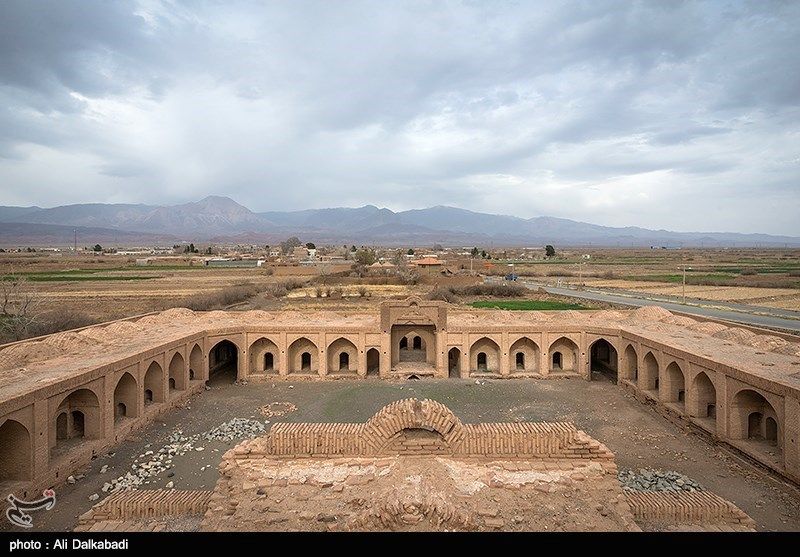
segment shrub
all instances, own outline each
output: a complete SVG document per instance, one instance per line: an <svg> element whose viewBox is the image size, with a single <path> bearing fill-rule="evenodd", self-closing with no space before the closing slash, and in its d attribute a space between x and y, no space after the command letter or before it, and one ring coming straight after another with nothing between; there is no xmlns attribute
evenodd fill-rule
<svg viewBox="0 0 800 557"><path fill-rule="evenodd" d="M756 275L758 274L756 270L750 269L743 269L740 273L740 275L745 276L751 276Z"/></svg>
<svg viewBox="0 0 800 557"><path fill-rule="evenodd" d="M443 287L438 287L432 290L426 297L430 300L444 301L450 303L457 303L459 300L458 296L453 293L451 288Z"/></svg>
<svg viewBox="0 0 800 557"><path fill-rule="evenodd" d="M100 321L87 314L76 311L67 312L57 311L43 313L29 329L28 336L33 337L52 334L60 332L84 327L96 324Z"/></svg>
<svg viewBox="0 0 800 557"><path fill-rule="evenodd" d="M359 286L357 290L360 297L366 297L368 292L367 288L364 286Z"/></svg>
<svg viewBox="0 0 800 557"><path fill-rule="evenodd" d="M259 293L258 289L255 285L249 284L239 284L221 290L210 292L204 292L193 295L186 298L177 306L182 307L186 307L195 311L205 311L224 308L239 303L243 302L253 297ZM176 307L176 303L169 306Z"/></svg>

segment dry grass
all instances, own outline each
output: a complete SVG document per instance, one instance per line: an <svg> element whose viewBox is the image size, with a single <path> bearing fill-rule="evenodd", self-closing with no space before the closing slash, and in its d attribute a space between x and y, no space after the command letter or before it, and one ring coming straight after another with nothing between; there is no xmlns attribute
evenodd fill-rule
<svg viewBox="0 0 800 557"><path fill-rule="evenodd" d="M434 289L427 295L427 299L445 301L451 303L456 303L461 296L470 297L478 297L485 296L499 298L519 298L524 297L529 294L529 290L522 286L514 284L476 284L478 285L460 286L441 286Z"/></svg>

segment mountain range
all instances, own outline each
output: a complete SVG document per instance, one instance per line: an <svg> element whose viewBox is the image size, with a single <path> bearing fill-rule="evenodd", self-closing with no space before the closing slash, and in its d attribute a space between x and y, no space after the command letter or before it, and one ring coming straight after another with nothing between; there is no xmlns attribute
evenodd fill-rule
<svg viewBox="0 0 800 557"><path fill-rule="evenodd" d="M0 206L0 246L35 245L71 245L76 231L81 245L100 244L169 243L186 241L203 242L272 243L293 236L320 244L333 243L395 245L455 245L537 246L546 244L584 246L754 246L769 247L800 246L800 237L720 232L675 232L634 227L608 227L565 219L543 216L526 219L512 216L481 213L448 206L441 206L397 212L369 205L357 208L314 209L288 212L276 211L256 213L227 197L209 196L200 201L172 206L135 204L76 204L49 208Z"/></svg>

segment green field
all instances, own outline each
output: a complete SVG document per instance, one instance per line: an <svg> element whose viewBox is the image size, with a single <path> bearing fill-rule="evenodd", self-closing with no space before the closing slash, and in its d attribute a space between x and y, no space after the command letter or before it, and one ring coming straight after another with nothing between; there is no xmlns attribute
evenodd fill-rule
<svg viewBox="0 0 800 557"><path fill-rule="evenodd" d="M477 301L470 304L475 308L483 308L513 310L581 310L588 309L587 307L576 303L569 303L554 301L520 300L512 300L510 301Z"/></svg>
<svg viewBox="0 0 800 557"><path fill-rule="evenodd" d="M28 280L35 282L81 282L104 281L123 281L146 280L161 278L159 275L150 275L146 276L140 275L108 276L84 275L63 276L61 275L42 275L44 276L28 277Z"/></svg>
<svg viewBox="0 0 800 557"><path fill-rule="evenodd" d="M736 275L719 273L699 274L686 274L686 284L705 284L711 282L717 282L732 281ZM626 280L633 281L648 281L674 283L682 283L683 279L683 274L659 274L655 275L639 275L622 277Z"/></svg>
<svg viewBox="0 0 800 557"><path fill-rule="evenodd" d="M161 278L159 275L134 275L112 276L98 276L92 273L80 272L65 272L63 273L34 273L14 275L5 275L0 277L1 281L11 281L17 278L23 278L32 282L80 282L103 281L118 281L145 280Z"/></svg>

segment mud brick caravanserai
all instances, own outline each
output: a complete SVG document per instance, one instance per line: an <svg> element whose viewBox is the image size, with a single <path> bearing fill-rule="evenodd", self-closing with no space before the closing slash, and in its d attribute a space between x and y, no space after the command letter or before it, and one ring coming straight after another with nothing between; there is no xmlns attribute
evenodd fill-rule
<svg viewBox="0 0 800 557"><path fill-rule="evenodd" d="M605 373L644 403L654 404L663 413L691 423L785 477L800 483L800 344L796 337L677 315L653 306L629 311L508 312L452 309L446 303L412 299L382 302L379 313L282 312L199 312L177 309L0 346L0 486L24 498L63 481L69 475L205 387L206 381L359 380L418 377L451 378L524 378L532 381L571 377L583 381ZM223 459L220 482L250 482L240 468L256 454L265 461L303 454L310 440L341 436L333 453L314 457L370 459L373 472L388 464L380 460L389 453L474 457L501 430L504 450L536 460L546 436L558 438L558 446L567 451L573 439L594 443L594 471L613 467L613 455L570 424L512 424L497 430L490 424L464 424L438 403L412 400L387 409L425 427L369 429L371 424L346 424L350 429L299 428L284 424L275 425L267 436L246 442ZM455 522L475 520L462 509L438 510ZM352 517L352 527L366 526L377 518L365 510L364 516ZM633 510L662 508L643 500L628 503ZM203 503L223 508L218 491ZM223 514L207 526L225 528ZM271 469L268 461L258 473Z"/></svg>

